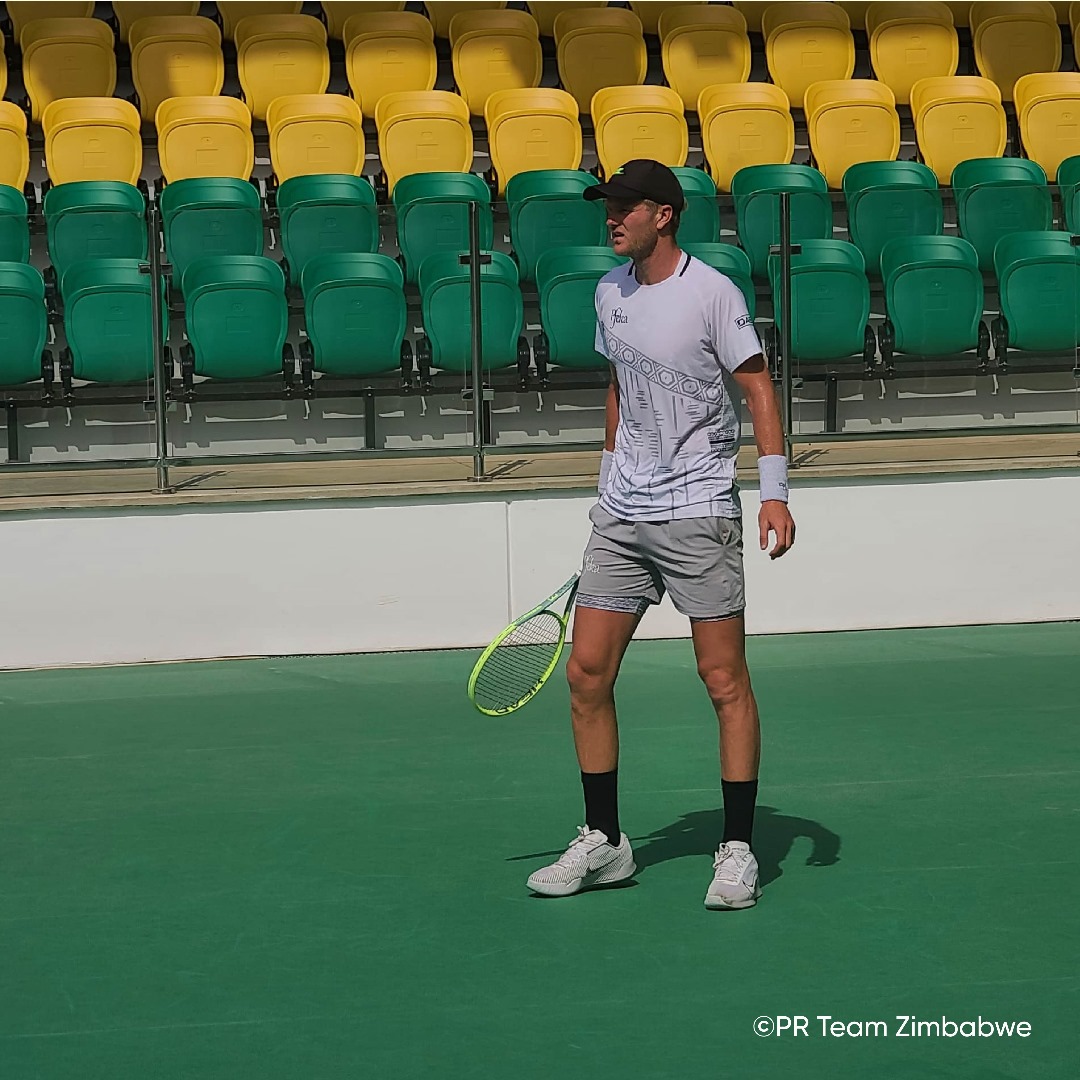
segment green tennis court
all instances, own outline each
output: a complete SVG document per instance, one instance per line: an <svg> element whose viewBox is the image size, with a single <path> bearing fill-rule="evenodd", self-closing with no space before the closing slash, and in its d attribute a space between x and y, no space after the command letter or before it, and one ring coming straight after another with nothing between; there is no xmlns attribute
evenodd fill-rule
<svg viewBox="0 0 1080 1080"><path fill-rule="evenodd" d="M7 1080L450 1078L836 1078L1075 1078L1080 1072L1079 788L1080 624L755 638L749 653L763 715L765 750L755 844L767 889L752 912L708 913L701 906L720 829L715 727L686 642L635 643L621 678L623 819L642 867L632 886L553 902L529 897L525 876L570 840L582 810L560 679L523 712L498 721L472 711L463 690L475 653L375 655L5 674L0 692L0 1074ZM1030 1037L900 1037L897 1018L1030 1022ZM887 1021L890 1035L821 1037L819 1014L847 1022ZM755 1036L756 1017L808 1016L810 1037Z"/></svg>

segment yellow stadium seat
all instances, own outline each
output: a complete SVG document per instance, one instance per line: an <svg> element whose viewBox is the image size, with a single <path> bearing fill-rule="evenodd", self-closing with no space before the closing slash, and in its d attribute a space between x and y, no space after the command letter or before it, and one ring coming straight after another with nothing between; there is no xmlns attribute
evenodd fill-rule
<svg viewBox="0 0 1080 1080"><path fill-rule="evenodd" d="M1042 166L1050 182L1055 182L1061 161L1080 154L1080 74L1075 71L1025 75L1015 83L1014 95L1022 142L1028 157Z"/></svg>
<svg viewBox="0 0 1080 1080"><path fill-rule="evenodd" d="M118 21L120 41L130 44L130 31L135 22L141 19L177 16L194 16L198 14L200 5L198 0L113 0L112 7Z"/></svg>
<svg viewBox="0 0 1080 1080"><path fill-rule="evenodd" d="M566 91L550 88L497 91L489 97L485 109L489 148L493 167L498 178L500 195L513 175L526 171L579 168L582 156L582 136L577 104Z"/></svg>
<svg viewBox="0 0 1080 1080"><path fill-rule="evenodd" d="M661 16L673 6L669 0L631 0L630 7L641 21L643 33L655 36L660 34L659 23ZM680 6L692 6L704 5L707 0L678 0Z"/></svg>
<svg viewBox="0 0 1080 1080"><path fill-rule="evenodd" d="M58 99L76 97L108 97L114 93L117 78L113 33L105 22L89 18L47 18L28 23L22 29L23 71L24 82L32 107L32 120L39 122L47 105Z"/></svg>
<svg viewBox="0 0 1080 1080"><path fill-rule="evenodd" d="M224 82L224 64L219 27L212 21L195 15L138 19L130 33L132 75L143 119L152 122L161 102L171 97L212 96L220 93Z"/></svg>
<svg viewBox="0 0 1080 1080"><path fill-rule="evenodd" d="M924 163L935 172L941 184L949 185L954 167L961 161L974 158L999 157L1004 153L1007 137L1006 118L998 87L989 80L974 76L922 78L912 87L911 106L919 149Z"/></svg>
<svg viewBox="0 0 1080 1080"><path fill-rule="evenodd" d="M47 4L39 0L9 0L5 5L12 24L12 40L21 46L22 31L28 23L44 18L89 18L93 16L95 7L93 0L74 2L67 0L50 0Z"/></svg>
<svg viewBox="0 0 1080 1080"><path fill-rule="evenodd" d="M687 6L679 3L666 6L659 23L662 63L668 84L681 96L686 110L694 110L701 92L707 86L724 83L745 82L749 77L751 66L751 49L744 16L732 7L713 5L699 5Z"/></svg>
<svg viewBox="0 0 1080 1080"><path fill-rule="evenodd" d="M381 160L386 174L389 194L401 177L423 172L467 172L472 166L473 144L469 110L463 99L455 94L435 90L424 92L403 92L384 95L377 104L375 114Z"/></svg>
<svg viewBox="0 0 1080 1080"><path fill-rule="evenodd" d="M531 15L519 10L462 12L451 20L450 34L454 76L458 91L465 99L473 116L483 116L485 103L490 94L500 90L538 87L542 73L543 61L537 24Z"/></svg>
<svg viewBox="0 0 1080 1080"><path fill-rule="evenodd" d="M653 85L643 86L607 87L595 92L591 107L597 152L605 176L609 177L629 159L650 158L672 167L684 166L688 152L688 130L681 97L671 88Z"/></svg>
<svg viewBox="0 0 1080 1080"><path fill-rule="evenodd" d="M82 181L115 181L135 185L141 175L142 163L141 123L138 111L126 100L104 97L54 99L46 108L42 120L45 143L45 158L48 175L54 185Z"/></svg>
<svg viewBox="0 0 1080 1080"><path fill-rule="evenodd" d="M314 17L303 15L271 15L240 19L235 28L238 73L245 99L255 119L265 119L267 107L274 98L285 95L324 93L329 82L330 66L325 26Z"/></svg>
<svg viewBox="0 0 1080 1080"><path fill-rule="evenodd" d="M506 5L505 0L435 0L425 4L436 37L446 39L450 37L450 26L454 17L460 13L484 10L488 11L505 9Z"/></svg>
<svg viewBox="0 0 1080 1080"><path fill-rule="evenodd" d="M734 0L733 6L744 15L749 32L762 33L762 20L765 9L770 6L776 0Z"/></svg>
<svg viewBox="0 0 1080 1080"><path fill-rule="evenodd" d="M848 15L850 24L853 29L867 29L867 12L870 5L870 0L840 0L839 4Z"/></svg>
<svg viewBox="0 0 1080 1080"><path fill-rule="evenodd" d="M27 136L27 120L24 112L12 102L0 101L0 183L21 190L27 178L29 170L29 146Z"/></svg>
<svg viewBox="0 0 1080 1080"><path fill-rule="evenodd" d="M232 97L194 97L168 99L159 107L155 119L158 141L158 156L162 172L167 182L190 178L233 177L246 180L250 178L254 164L254 148L250 111L244 103Z"/></svg>
<svg viewBox="0 0 1080 1080"><path fill-rule="evenodd" d="M235 40L235 29L239 21L245 18L268 15L300 14L302 7L302 0L260 0L256 2L249 0L219 0L216 5L222 20L222 30L224 39L231 42Z"/></svg>
<svg viewBox="0 0 1080 1080"><path fill-rule="evenodd" d="M407 12L374 13L351 16L345 26L346 70L350 88L364 115L373 117L378 100L385 94L408 91L428 91L434 88L438 70L433 28L429 20L419 14Z"/></svg>
<svg viewBox="0 0 1080 1080"><path fill-rule="evenodd" d="M280 183L294 176L336 174L361 175L365 157L365 142L360 109L353 99L341 95L318 94L275 97L268 110L267 121L270 139L270 152L274 173Z"/></svg>
<svg viewBox="0 0 1080 1080"><path fill-rule="evenodd" d="M838 80L813 83L805 93L805 107L811 150L816 164L831 188L841 189L844 174L849 167L862 162L895 160L900 150L900 123L892 91L883 83L871 80Z"/></svg>
<svg viewBox="0 0 1080 1080"><path fill-rule="evenodd" d="M784 90L793 106L802 107L806 88L813 82L850 78L854 70L855 58L854 42L846 13L839 5L809 0L805 3L778 3L769 6L764 13L762 26L766 41L766 58L772 81Z"/></svg>
<svg viewBox="0 0 1080 1080"><path fill-rule="evenodd" d="M580 0L533 0L526 6L536 20L541 35L545 37L553 37L555 18L564 11L582 7ZM608 7L608 0L590 0L588 7Z"/></svg>
<svg viewBox="0 0 1080 1080"><path fill-rule="evenodd" d="M1058 25L1070 26L1070 5L1069 0L1052 0L1052 6L1054 7L1057 18Z"/></svg>
<svg viewBox="0 0 1080 1080"><path fill-rule="evenodd" d="M998 85L1004 101L1012 102L1014 84L1022 75L1058 71L1061 63L1061 36L1053 6L1050 2L988 3L984 1L972 4L971 17L975 61L980 74Z"/></svg>
<svg viewBox="0 0 1080 1080"><path fill-rule="evenodd" d="M945 0L946 4L951 10L953 14L953 22L955 27L969 27L970 23L970 10L972 6L971 0Z"/></svg>
<svg viewBox="0 0 1080 1080"><path fill-rule="evenodd" d="M603 87L642 84L647 71L647 55L640 20L627 9L609 8L577 8L563 12L554 20L558 69L562 85L576 100L581 111L587 113L594 94Z"/></svg>
<svg viewBox="0 0 1080 1080"><path fill-rule="evenodd" d="M794 124L788 99L783 90L771 83L754 83L715 85L703 90L697 105L704 149L710 172L719 189L729 192L733 175L742 168L753 165L790 164L794 151Z"/></svg>
<svg viewBox="0 0 1080 1080"><path fill-rule="evenodd" d="M959 56L957 33L952 22L952 12L946 4L927 0L913 2L883 2L870 4L866 18L871 61L876 77L892 90L898 103L909 104L911 87L918 79L936 76L953 76L956 72Z"/></svg>
<svg viewBox="0 0 1080 1080"><path fill-rule="evenodd" d="M1069 8L1069 22L1073 44L1074 52L1078 66L1080 66L1080 0L1073 0Z"/></svg>
<svg viewBox="0 0 1080 1080"><path fill-rule="evenodd" d="M335 40L344 40L344 28L348 19L355 15L382 12L402 12L406 6L404 0L323 0L322 7L326 21L328 36Z"/></svg>
<svg viewBox="0 0 1080 1080"><path fill-rule="evenodd" d="M7 84L6 41L4 35L0 30L0 99L1 101L6 90Z"/></svg>

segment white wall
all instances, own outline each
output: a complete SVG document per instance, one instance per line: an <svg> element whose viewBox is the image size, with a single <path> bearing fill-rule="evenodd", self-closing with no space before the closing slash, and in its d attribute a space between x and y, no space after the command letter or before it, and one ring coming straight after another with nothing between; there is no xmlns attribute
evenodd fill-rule
<svg viewBox="0 0 1080 1080"><path fill-rule="evenodd" d="M110 663L245 655L321 653L482 645L509 620L551 591L579 566L592 498L585 492L546 496L388 503L294 504L274 507L13 515L0 518L0 562L4 578L0 667ZM916 482L795 483L793 506L799 529L797 548L776 564L756 549L756 492L746 491L749 630L758 633L1080 619L1080 474ZM654 637L684 636L687 624L666 603L648 614L641 634Z"/></svg>

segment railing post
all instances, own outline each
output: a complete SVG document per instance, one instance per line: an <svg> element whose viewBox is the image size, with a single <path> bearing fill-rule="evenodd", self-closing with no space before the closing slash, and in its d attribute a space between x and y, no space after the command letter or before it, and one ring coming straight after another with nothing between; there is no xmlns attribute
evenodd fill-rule
<svg viewBox="0 0 1080 1080"><path fill-rule="evenodd" d="M170 493L167 421L167 401L169 382L165 366L164 326L161 287L163 269L160 253L160 232L157 201L153 200L149 206L149 260L139 269L151 277L151 303L153 346L153 398L156 434L156 494Z"/></svg>

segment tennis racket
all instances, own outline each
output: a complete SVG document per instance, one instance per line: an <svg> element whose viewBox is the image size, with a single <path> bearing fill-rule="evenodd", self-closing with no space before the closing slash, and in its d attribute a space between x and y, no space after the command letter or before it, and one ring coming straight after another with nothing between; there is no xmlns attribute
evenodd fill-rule
<svg viewBox="0 0 1080 1080"><path fill-rule="evenodd" d="M564 647L567 627L578 585L579 575L575 574L554 593L503 630L483 652L472 671L468 685L468 696L479 711L490 716L506 715L520 708L533 698L554 672ZM565 594L566 602L561 615L553 608Z"/></svg>

